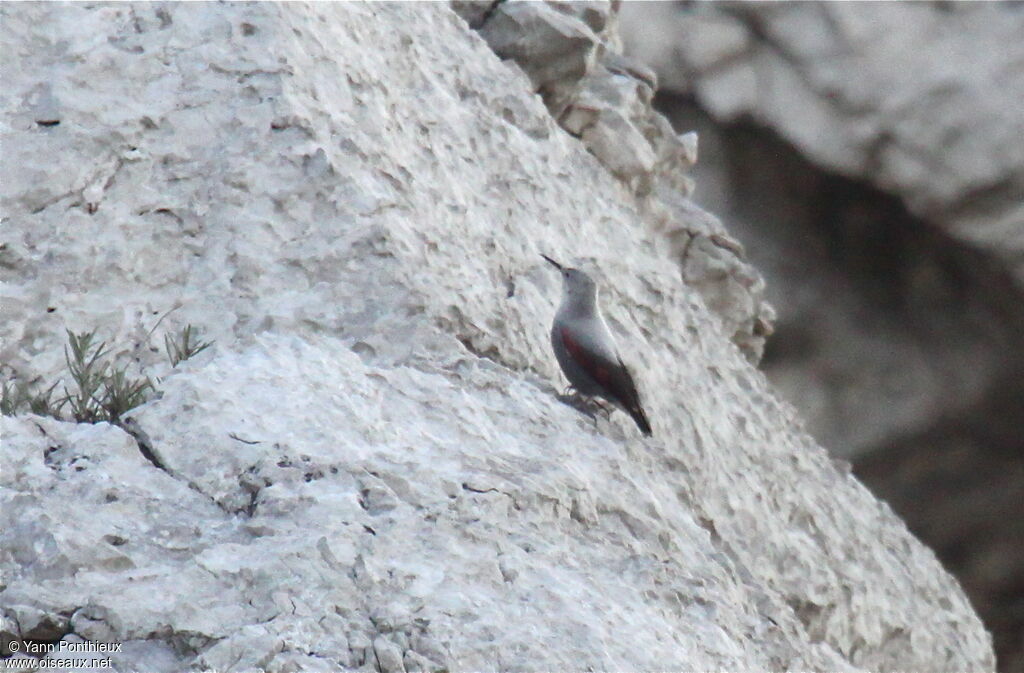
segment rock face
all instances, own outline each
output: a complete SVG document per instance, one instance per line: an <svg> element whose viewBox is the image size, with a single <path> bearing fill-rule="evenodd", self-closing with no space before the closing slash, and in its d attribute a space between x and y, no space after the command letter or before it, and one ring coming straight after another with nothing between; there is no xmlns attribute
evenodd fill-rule
<svg viewBox="0 0 1024 673"><path fill-rule="evenodd" d="M1019 420L1024 403L1024 348L1024 145L1015 139L1024 136L1022 42L1024 16L1013 3L848 3L677 5L647 3L624 8L621 23L628 52L657 71L664 91L657 104L681 130L699 130L703 157L694 170L697 202L721 215L769 281L766 295L779 313L763 362L767 375L807 418L810 432L835 454L852 457L856 473L893 506L959 576L994 634L1004 671L1024 671L1021 646L1024 564L1018 541L1024 533L1024 443Z"/></svg>
<svg viewBox="0 0 1024 673"><path fill-rule="evenodd" d="M670 244L670 256L678 264L682 278L699 292L709 308L718 316L727 332L749 359L759 361L775 316L773 308L763 300L765 285L759 273L747 262L742 246L729 236L720 222L688 199L694 183L685 173L697 160L697 139L695 133L676 135L667 119L651 107L657 76L643 64L623 57L611 2L542 3L538 2L453 2L453 6L502 58L513 60L527 73L533 86L563 129L580 140L590 153L640 198L638 202L645 217Z"/></svg>
<svg viewBox="0 0 1024 673"><path fill-rule="evenodd" d="M4 5L4 82L4 363L25 378L59 371L63 329L98 329L159 383L160 394L116 428L28 416L3 419L2 546L3 643L117 642L116 670L608 670L991 670L991 642L958 586L897 518L811 440L736 345L737 303L709 311L708 292L680 280L691 263L748 292L749 326L762 309L735 245L710 229L713 218L681 197L666 205L658 188L680 175L652 176L649 191L603 164L599 152L562 131L520 66L503 62L447 5L355 4ZM601 278L604 310L645 396L656 438L644 442L623 414L592 420L554 399L560 381L546 336L560 284L537 253L583 262ZM190 322L200 326L216 346L169 371L152 351L159 331ZM668 226L672 220L692 238L683 263ZM738 260L731 266L704 249L704 240Z"/></svg>
<svg viewBox="0 0 1024 673"><path fill-rule="evenodd" d="M814 162L844 176L858 176L886 192L900 195L910 211L953 237L1002 258L1024 284L1024 164L1024 118L1019 103L1024 96L1024 43L1020 39L1024 18L1014 3L987 3L975 6L936 3L868 5L854 3L759 7L758 3L735 3L727 6L681 10L675 5L629 8L626 32L637 56L654 67L669 91L694 93L715 119L732 120L747 117L776 131Z"/></svg>
<svg viewBox="0 0 1024 673"><path fill-rule="evenodd" d="M681 128L700 127L705 150L698 201L724 214L773 283L770 297L779 310L779 348L789 358L802 351L800 361L767 362L774 379L808 415L814 434L840 454L869 452L897 436L926 431L937 422L980 402L1008 371L1022 370L1024 358L1014 346L1024 323L1019 301L1024 291L1024 145L1009 139L1024 136L1024 117L1017 102L1024 97L1023 45L1012 37L1024 30L1024 15L994 3L949 10L930 4L868 6L856 3L760 7L757 3L684 9L667 3L626 8L624 23L632 53L654 67L668 92L688 99L665 102ZM816 342L811 349L788 345L798 340ZM724 134L703 119L730 126Z"/></svg>

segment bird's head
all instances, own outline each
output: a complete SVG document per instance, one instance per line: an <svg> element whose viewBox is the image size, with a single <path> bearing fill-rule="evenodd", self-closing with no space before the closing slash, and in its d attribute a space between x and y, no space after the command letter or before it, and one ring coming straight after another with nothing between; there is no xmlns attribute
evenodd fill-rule
<svg viewBox="0 0 1024 673"><path fill-rule="evenodd" d="M558 269L563 279L563 293L566 298L574 300L583 300L592 301L596 299L597 291L597 286L593 279L584 271L562 265L546 255L541 254L543 258Z"/></svg>

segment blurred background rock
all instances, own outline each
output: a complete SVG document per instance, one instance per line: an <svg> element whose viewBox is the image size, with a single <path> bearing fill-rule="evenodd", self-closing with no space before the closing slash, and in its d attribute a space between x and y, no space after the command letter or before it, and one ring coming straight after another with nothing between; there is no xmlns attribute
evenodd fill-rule
<svg viewBox="0 0 1024 673"><path fill-rule="evenodd" d="M1024 175L1024 3L700 3L623 3L619 21L627 53L654 69L659 79L657 104L680 132L699 131L694 200L720 217L767 279L766 297L779 311L775 334L767 342L762 367L786 397L801 410L813 435L836 455L850 460L860 478L892 506L960 579L995 638L1000 671L1024 672Z"/></svg>

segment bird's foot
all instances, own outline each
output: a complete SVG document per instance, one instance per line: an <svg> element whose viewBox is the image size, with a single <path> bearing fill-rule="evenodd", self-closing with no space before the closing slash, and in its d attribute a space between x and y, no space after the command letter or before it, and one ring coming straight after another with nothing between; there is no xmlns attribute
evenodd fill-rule
<svg viewBox="0 0 1024 673"><path fill-rule="evenodd" d="M598 414L602 414L607 421L611 416L615 408L607 403L596 397L584 395L573 388L570 387L572 394L564 394L557 397L560 401L592 419L596 424L598 420Z"/></svg>
<svg viewBox="0 0 1024 673"><path fill-rule="evenodd" d="M574 391L570 394L557 395L557 399L568 406L588 416L596 421L596 415L594 406L591 399L584 396L574 389L571 389Z"/></svg>
<svg viewBox="0 0 1024 673"><path fill-rule="evenodd" d="M611 404L597 398L590 398L589 403L598 410L604 413L607 419L609 418L615 409Z"/></svg>

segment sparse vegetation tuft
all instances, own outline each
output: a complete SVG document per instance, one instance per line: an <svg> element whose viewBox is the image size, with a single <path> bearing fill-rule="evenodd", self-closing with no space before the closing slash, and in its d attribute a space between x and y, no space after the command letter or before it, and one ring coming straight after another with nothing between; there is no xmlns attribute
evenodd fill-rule
<svg viewBox="0 0 1024 673"><path fill-rule="evenodd" d="M103 420L116 424L120 419L121 415L147 401L149 393L155 390L152 384L148 379L133 379L128 377L125 369L112 369L108 378L104 382L104 394L102 405L104 416Z"/></svg>
<svg viewBox="0 0 1024 673"><path fill-rule="evenodd" d="M54 393L61 381L57 381L42 391L33 392L31 384L23 382L0 382L0 414L14 415L27 409L32 413L66 420L61 412L66 408L72 419L78 422L96 423L104 421L117 424L126 412L144 403L156 389L149 378L134 377L129 374L127 365L108 361L109 350L105 342L96 340L96 331L77 333L67 330L68 343L65 347L65 359L71 385L63 384L63 395L55 398ZM177 336L165 335L165 349L172 368L210 347L212 343L198 339L193 326L189 324Z"/></svg>
<svg viewBox="0 0 1024 673"><path fill-rule="evenodd" d="M24 382L1 382L0 387L0 412L4 415L14 415L26 406L32 414L60 417L60 412L66 401L62 399L53 400L53 393L59 383L55 383L45 390L33 393L29 384Z"/></svg>
<svg viewBox="0 0 1024 673"><path fill-rule="evenodd" d="M72 417L78 422L96 423L102 420L102 408L101 391L109 365L99 359L106 355L105 342L94 344L95 332L78 334L67 330L68 344L65 348L65 361L76 389L73 393L65 384L64 389L65 395Z"/></svg>
<svg viewBox="0 0 1024 673"><path fill-rule="evenodd" d="M194 337L192 324L188 324L175 339L169 334L164 337L166 353L172 367L175 367L181 362L190 358L211 346L213 342L207 342L201 341Z"/></svg>

